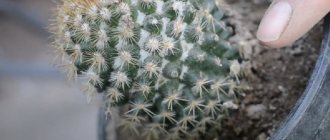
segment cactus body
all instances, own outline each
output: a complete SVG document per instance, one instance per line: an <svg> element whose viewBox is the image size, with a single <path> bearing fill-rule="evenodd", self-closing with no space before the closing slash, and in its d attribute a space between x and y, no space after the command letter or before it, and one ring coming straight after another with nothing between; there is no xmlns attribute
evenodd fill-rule
<svg viewBox="0 0 330 140"><path fill-rule="evenodd" d="M238 62L239 54L236 48L232 47L227 41L232 33L221 20L224 14L217 6L215 0L68 0L58 7L55 28L56 39L54 44L60 57L65 60L62 64L66 69L70 79L80 78L85 80L85 92L92 92L97 91L104 94L106 106L111 110L118 107L124 108L121 114L121 120L118 124L121 130L138 134L148 139L156 140L162 137L170 139L182 139L199 138L207 132L212 132L212 136L220 128L219 124L227 109L237 107L233 102L239 82L240 65Z"/></svg>

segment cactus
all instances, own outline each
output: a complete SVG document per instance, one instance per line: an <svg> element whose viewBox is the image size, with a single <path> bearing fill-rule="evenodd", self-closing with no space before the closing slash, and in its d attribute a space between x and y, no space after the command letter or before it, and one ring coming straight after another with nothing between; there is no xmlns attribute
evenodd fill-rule
<svg viewBox="0 0 330 140"><path fill-rule="evenodd" d="M161 138L174 139L196 139L202 137L207 131L209 136L215 136L220 128L222 118L227 115L228 109L236 109L235 99L238 94L240 76L241 72L238 49L232 46L227 40L233 35L233 30L227 26L222 19L225 13L217 6L217 2L213 0L64 0L58 7L56 13L57 17L54 24L55 41L54 45L65 69L70 79L82 79L85 92L90 93L98 92L103 94L105 98L105 104L109 112L116 113L116 108L120 108L120 120L117 124L121 131L138 134L146 139L156 140Z"/></svg>

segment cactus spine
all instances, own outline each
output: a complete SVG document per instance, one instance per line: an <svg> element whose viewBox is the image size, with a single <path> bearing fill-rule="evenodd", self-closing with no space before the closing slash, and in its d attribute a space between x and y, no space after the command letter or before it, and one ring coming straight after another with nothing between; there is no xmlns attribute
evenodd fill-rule
<svg viewBox="0 0 330 140"><path fill-rule="evenodd" d="M141 135L147 139L158 139L162 137L169 139L183 139L198 138L211 131L214 136L218 130L221 119L226 114L226 110L237 108L234 102L239 84L240 65L238 62L239 54L236 48L231 46L227 40L233 33L222 20L224 14L222 10L218 8L215 0L65 0L58 8L54 31L56 36L54 45L58 55L63 61L63 65L67 72L70 79L84 79L85 91L89 93L97 91L103 93L105 97L105 103L109 110L120 107L124 111L121 115L121 120L118 124L121 130Z"/></svg>

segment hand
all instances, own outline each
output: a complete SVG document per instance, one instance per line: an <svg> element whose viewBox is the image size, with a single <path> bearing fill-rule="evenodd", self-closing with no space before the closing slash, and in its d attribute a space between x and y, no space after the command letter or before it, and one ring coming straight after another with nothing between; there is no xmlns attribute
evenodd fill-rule
<svg viewBox="0 0 330 140"><path fill-rule="evenodd" d="M257 37L261 42L267 46L272 47L282 47L291 44L302 36L308 31L319 21L330 11L330 0L274 0L273 2L265 14L259 26L257 33Z"/></svg>

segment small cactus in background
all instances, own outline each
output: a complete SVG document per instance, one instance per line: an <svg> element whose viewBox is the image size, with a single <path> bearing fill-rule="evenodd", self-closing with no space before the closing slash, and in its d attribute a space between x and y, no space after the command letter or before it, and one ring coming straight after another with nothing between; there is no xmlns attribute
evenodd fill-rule
<svg viewBox="0 0 330 140"><path fill-rule="evenodd" d="M120 129L128 133L135 133L147 139L156 140L161 138L180 139L201 138L204 134L215 136L220 127L220 121L225 116L228 109L236 109L235 99L239 88L240 65L238 61L239 57L238 49L234 47L227 41L233 33L222 20L224 13L217 5L216 1L212 0L65 0L57 9L57 18L54 26L55 40L54 45L65 69L70 79L82 79L85 92L92 93L97 91L104 94L106 106L111 113L117 112L115 108L120 108L120 120L117 124Z"/></svg>

